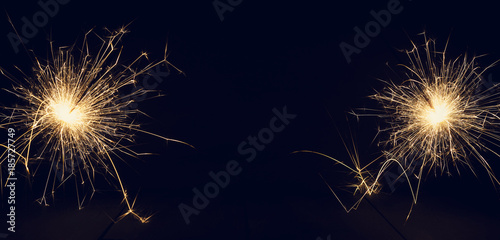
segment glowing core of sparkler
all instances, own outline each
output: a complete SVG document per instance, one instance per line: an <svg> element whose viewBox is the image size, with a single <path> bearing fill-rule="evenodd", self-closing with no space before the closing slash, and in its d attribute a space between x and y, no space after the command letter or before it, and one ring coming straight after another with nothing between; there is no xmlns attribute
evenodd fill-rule
<svg viewBox="0 0 500 240"><path fill-rule="evenodd" d="M450 113L450 109L448 105L445 101L438 99L433 99L432 102L433 102L432 106L429 106L429 108L425 110L425 117L428 123L429 123L433 126L435 126L439 125L444 122L446 122L449 118Z"/></svg>
<svg viewBox="0 0 500 240"><path fill-rule="evenodd" d="M79 108L75 107L77 106L72 106L69 102L62 101L64 102L56 102L52 104L51 105L51 110L54 115L56 119L68 125L73 126L78 125L82 123L83 115Z"/></svg>

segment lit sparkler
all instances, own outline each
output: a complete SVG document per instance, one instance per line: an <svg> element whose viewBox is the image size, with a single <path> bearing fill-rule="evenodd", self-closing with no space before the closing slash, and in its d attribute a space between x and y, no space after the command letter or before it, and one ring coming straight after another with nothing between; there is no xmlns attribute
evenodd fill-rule
<svg viewBox="0 0 500 240"><path fill-rule="evenodd" d="M123 28L116 31L109 31L105 38L98 37L100 44L99 51L93 53L88 40L91 30L86 34L78 57L74 56L75 46L55 48L51 42L51 59L43 62L34 56L34 77L24 74L24 80L20 80L2 70L2 74L13 81L13 88L7 91L24 103L11 107L2 107L10 113L5 115L4 122L0 127L11 127L24 132L16 141L18 161L23 164L29 176L34 174L32 167L40 164L42 157L34 157L32 153L34 148L40 149L40 156L47 156L52 166L49 171L43 195L38 202L47 205L47 195L49 191L53 195L58 186L55 182L57 173L62 176L61 186L71 175L78 178L82 185L88 183L92 190L90 196L78 197L78 207L82 207L84 201L91 198L95 190L93 182L96 172L102 171L116 178L128 209L120 218L130 214L145 223L151 216L141 217L134 210L134 201L130 201L114 162L114 158L121 159L120 155L138 156L126 143L132 143L135 132L143 132L166 140L190 145L180 141L163 137L140 129L140 125L134 122L133 116L141 111L126 107L136 98L147 93L145 89L137 89L124 96L119 94L120 90L133 87L138 76L144 75L152 68L161 63L173 67L166 59L166 48L164 60L148 64L145 68L135 69L140 59L147 59L147 54L143 53L128 65L120 65L120 58L123 47L118 45L127 30ZM64 166L71 166L72 172L66 175Z"/></svg>
<svg viewBox="0 0 500 240"><path fill-rule="evenodd" d="M399 177L407 178L412 195L414 205L417 201L421 182L427 171L436 174L451 174L453 167L459 173L459 166L467 166L475 175L476 173L471 164L471 159L477 159L496 186L500 184L484 154L488 153L500 157L494 148L500 146L500 132L498 128L500 121L500 88L496 85L482 90L482 74L494 64L482 69L477 66L477 57L470 58L466 55L450 60L446 58L446 47L440 52L435 50L435 41L427 38L424 32L425 43L421 47L412 42L413 48L406 52L409 60L409 65L400 64L405 70L406 80L399 84L385 80L385 88L370 97L382 105L383 111L373 114L353 114L357 116L367 116L374 115L387 121L388 127L380 130L389 137L380 144L385 148L382 156L362 167L356 150L348 151L352 164L348 164L327 155L313 151L297 151L318 154L328 158L341 165L356 175L358 183L350 186L355 188L354 194L361 191L361 196L352 207L346 207L327 182L332 192L347 212L357 208L365 196L377 193L380 188L379 180L393 163L404 171ZM376 174L368 172L368 167L379 161L384 158ZM416 188L409 182L412 175L418 182ZM415 173L413 173L417 161L421 162Z"/></svg>
<svg viewBox="0 0 500 240"><path fill-rule="evenodd" d="M414 165L415 160L421 163L416 175L418 182L414 197L415 203L418 196L420 184L426 170L435 174L451 174L453 168L458 172L461 165L466 166L476 175L470 161L476 158L484 168L492 181L495 185L500 184L487 160L483 155L489 153L500 156L492 147L498 146L500 142L500 135L498 130L500 105L500 94L498 86L482 89L482 74L494 64L480 70L476 62L477 57L470 58L466 55L450 60L446 58L446 46L442 52L435 51L435 41L427 38L424 33L425 42L423 46L418 46L413 43L413 50L406 51L410 64L404 66L408 79L399 85L388 81L384 90L371 96L383 106L385 113L378 116L387 120L389 127L384 130L390 137L382 143L389 149L385 153L387 159L394 159L404 166Z"/></svg>

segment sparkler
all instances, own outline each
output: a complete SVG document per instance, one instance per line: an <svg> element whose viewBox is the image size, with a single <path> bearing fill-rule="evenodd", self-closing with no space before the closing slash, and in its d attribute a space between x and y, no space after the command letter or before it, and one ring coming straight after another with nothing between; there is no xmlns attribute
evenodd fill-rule
<svg viewBox="0 0 500 240"><path fill-rule="evenodd" d="M95 191L94 185L95 173L101 171L114 177L117 181L128 211L123 214L119 219L131 214L142 222L147 222L150 216L142 217L134 211L134 201L130 200L115 164L114 158L122 159L121 155L135 156L140 155L127 146L134 141L134 133L140 132L152 135L166 140L190 145L181 141L163 137L140 129L140 125L134 122L133 116L142 112L126 107L136 98L149 92L143 89L137 89L124 96L118 94L126 88L132 88L136 82L137 77L146 74L152 68L160 64L166 64L177 69L166 60L166 48L163 60L138 69L135 67L141 59L147 59L148 55L144 52L129 65L120 65L120 58L123 47L118 44L128 31L124 27L115 31L107 30L108 36L103 38L96 35L100 42L99 49L94 55L88 41L92 30L85 34L79 57L74 57L75 46L55 48L50 42L51 59L45 62L34 56L33 76L22 73L25 77L22 81L2 70L3 75L13 81L13 88L7 91L24 103L11 107L2 107L10 113L4 115L4 122L0 127L10 127L25 131L16 141L18 160L24 167L29 176L35 174L37 168L32 172L33 166L39 166L43 157L34 157L32 153L35 146L40 149L40 156L47 156L52 166L49 171L43 194L39 202L46 205L48 190L53 195L56 189L73 175L82 185L89 184L92 190L90 196L78 197L78 205L81 209L86 198L91 199ZM58 173L64 179L58 186L55 180ZM73 171L67 175L64 168L59 166L70 166Z"/></svg>
<svg viewBox="0 0 500 240"><path fill-rule="evenodd" d="M327 184L332 192L347 212L357 208L365 196L378 192L380 188L379 180L391 165L395 164L404 171L400 176L407 178L413 199L412 207L417 201L421 183L426 173L443 174L451 174L453 168L460 174L459 166L466 166L477 176L471 162L472 158L478 160L495 186L500 184L484 154L487 153L500 157L494 148L500 146L500 132L498 128L500 121L500 88L496 85L482 90L482 76L493 64L481 70L476 62L478 57L469 58L466 54L455 59L446 59L447 42L443 51L435 51L435 40L429 39L423 34L425 42L421 47L412 42L413 48L405 52L409 61L408 65L399 64L404 68L405 80L400 84L384 80L385 88L370 97L380 103L383 109L374 114L365 114L365 116L375 116L385 120L388 126L379 131L389 137L380 143L384 148L383 155L362 168L356 149L349 151L351 165L321 153L313 151L297 151L318 154L333 160L355 174L359 182L350 186L355 188L354 194L361 191L361 196L351 208L346 207L332 188ZM371 174L367 168L374 163L381 163L377 174ZM415 176L418 186L413 186L409 180ZM413 172L417 161L422 162L414 174ZM352 112L357 116L364 115Z"/></svg>
<svg viewBox="0 0 500 240"><path fill-rule="evenodd" d="M424 176L424 171L451 175L452 166L459 173L459 166L465 166L475 173L470 161L475 158L483 166L495 186L500 184L487 160L483 155L489 153L500 156L492 147L499 146L500 136L498 127L500 106L500 88L496 85L486 89L482 89L482 74L494 64L481 69L476 62L478 57L469 58L466 54L450 61L446 57L448 42L442 52L435 51L435 41L427 38L424 32L425 42L423 46L418 46L413 43L413 49L406 52L410 65L401 65L406 71L407 80L398 85L392 82L387 82L384 90L375 94L371 97L380 103L385 111L380 117L387 120L389 127L383 130L390 136L383 143L388 149L385 153L387 159L394 159L408 170L408 165L415 165L415 161L422 161L416 175L418 182L414 197L415 203L417 199L421 181Z"/></svg>

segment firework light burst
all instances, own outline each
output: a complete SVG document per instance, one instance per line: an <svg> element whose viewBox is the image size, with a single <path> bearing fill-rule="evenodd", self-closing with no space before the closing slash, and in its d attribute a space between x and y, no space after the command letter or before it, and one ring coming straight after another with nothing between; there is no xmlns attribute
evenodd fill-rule
<svg viewBox="0 0 500 240"><path fill-rule="evenodd" d="M472 160L477 160L488 175L494 185L499 187L500 183L493 170L486 155L500 157L495 148L500 146L500 132L498 127L500 123L500 87L496 85L487 88L483 86L483 73L497 62L481 69L476 62L479 57L468 57L467 54L453 59L448 59L446 52L448 41L442 51L436 51L435 40L428 38L423 32L424 44L419 46L412 41L412 49L405 51L409 64L399 64L403 68L404 80L400 83L382 80L386 87L369 97L378 102L382 108L371 113L352 113L356 116L375 116L384 120L386 127L382 127L378 135L387 137L380 142L383 149L381 156L362 167L356 149L348 151L352 164L348 164L327 155L313 151L300 151L322 155L340 164L356 175L358 182L350 186L355 188L354 193L361 192L360 198L349 208L344 205L333 189L329 186L331 191L348 212L357 208L364 197L379 192L381 186L380 179L393 164L402 169L401 178L406 178L413 197L413 206L417 201L422 179L429 173L436 175L451 175L454 171L460 174L460 168L466 166L476 177L478 172L473 166ZM367 169L375 163L380 164L374 174ZM416 180L416 184L411 184L412 180Z"/></svg>
<svg viewBox="0 0 500 240"><path fill-rule="evenodd" d="M477 57L468 58L467 54L452 60L446 58L447 43L442 53L435 50L435 41L427 38L423 33L425 41L424 46L418 46L413 43L413 50L406 51L410 64L401 66L406 70L407 80L399 85L388 81L384 90L371 96L382 105L385 113L378 116L388 121L389 127L384 130L390 136L383 143L388 150L384 152L387 159L395 159L403 166L416 165L415 162L420 160L421 164L416 175L418 182L414 198L417 198L421 181L424 176L424 171L432 172L436 175L441 174L451 175L453 169L460 173L460 166L467 166L475 175L476 173L470 161L475 159L483 166L495 186L500 184L484 154L500 156L494 148L498 147L500 142L499 126L500 98L500 88L496 85L489 88L483 88L483 73L494 64L482 69L476 63Z"/></svg>
<svg viewBox="0 0 500 240"><path fill-rule="evenodd" d="M131 214L142 222L147 222L150 216L139 216L134 209L135 200L130 200L115 163L115 159L123 159L124 154L135 157L140 154L127 147L134 143L134 133L141 132L167 140L190 145L180 141L163 137L140 129L140 125L134 122L134 118L141 111L127 107L138 97L145 94L149 91L135 87L137 78L159 64L163 64L173 67L166 59L166 48L164 59L141 68L137 67L140 61L149 57L144 52L128 65L122 65L120 56L123 48L120 44L122 38L128 31L124 27L114 31L107 30L106 37L100 37L92 31L86 32L81 48L74 46L55 48L51 42L49 60L44 61L34 56L33 74L26 74L21 71L24 76L21 80L3 70L3 75L12 80L13 88L6 90L22 102L12 107L2 107L5 112L1 128L12 128L21 133L16 140L18 163L24 165L28 176L34 176L43 159L47 159L51 166L47 176L43 195L38 201L47 206L47 195L54 195L55 190L71 177L75 177L80 184L89 186L91 191L83 194L79 193L77 186L78 204L80 209L86 200L91 199L95 191L94 182L96 173L108 174L117 181L118 189L123 193L123 201L128 210L119 219ZM93 52L89 39L93 35L99 42L97 51ZM123 96L124 89L135 89ZM63 179L60 183L56 183L57 174ZM35 148L39 154L33 154ZM67 173L68 166L71 171Z"/></svg>

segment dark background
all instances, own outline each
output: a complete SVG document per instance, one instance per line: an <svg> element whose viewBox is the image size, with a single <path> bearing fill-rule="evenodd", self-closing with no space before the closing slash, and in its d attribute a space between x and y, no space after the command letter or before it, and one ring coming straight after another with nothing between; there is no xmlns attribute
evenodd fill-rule
<svg viewBox="0 0 500 240"><path fill-rule="evenodd" d="M402 184L393 192L385 187L380 194L368 197L355 212L346 213L317 173L322 174L333 187L353 183L353 176L326 158L311 154L289 154L297 149L318 151L349 162L342 140L354 137L363 164L379 156L381 149L372 142L380 122L375 118L365 117L358 121L347 113L353 109L378 106L366 97L382 86L377 78L387 79L394 74L386 64L394 66L407 60L398 50L411 48L410 39L422 43L423 38L417 34L426 30L428 36L437 40L437 47L442 48L449 36L448 56L489 54L478 61L484 67L499 58L498 10L495 2L477 1L465 3L453 1L400 0L404 10L393 19L348 65L338 46L343 41L352 44L355 25L363 28L372 18L368 11L387 9L387 1L347 2L307 1L244 1L231 12L226 12L221 23L211 1L114 1L72 0L55 15L26 46L43 59L48 55L50 39L57 46L71 45L93 27L98 34L105 34L103 28L116 29L129 23L130 32L123 40L123 62L130 62L143 51L150 53L150 60L160 60L168 38L169 61L184 72L185 76L174 71L156 88L165 96L138 103L140 108L152 118L141 118L146 130L195 145L196 151L182 144L170 143L138 133L136 151L157 154L118 162L118 167L130 195L137 198L136 208L144 213L155 213L150 222L143 224L129 216L116 224L111 221L124 211L120 193L102 182L95 197L78 211L73 181L58 189L48 208L36 203L44 183L42 171L31 185L20 179L17 189L16 233L8 236L14 239L320 239L499 239L500 213L499 195L479 165L473 164L478 174L477 178L463 167L451 176L427 176L421 187L419 201L406 222L412 199L407 186ZM29 74L32 63L25 50L15 54L6 36L13 29L7 21L7 13L18 30L22 27L21 16L31 18L40 8L34 0L3 3L4 14L0 19L0 66L15 75L14 64ZM209 171L221 171L229 160L237 160L243 169L200 214L191 216L188 226L177 208L180 203L192 204L193 188L202 189L210 180ZM269 124L273 107L280 110L284 107L297 116L249 165L237 151L238 144ZM4 91L1 96L4 106L17 101ZM487 156L495 171L499 171L498 158ZM487 72L494 80L500 76L495 68ZM1 87L10 88L10 81L2 76ZM6 209L6 200L2 200L3 213ZM346 203L354 199L347 193Z"/></svg>

